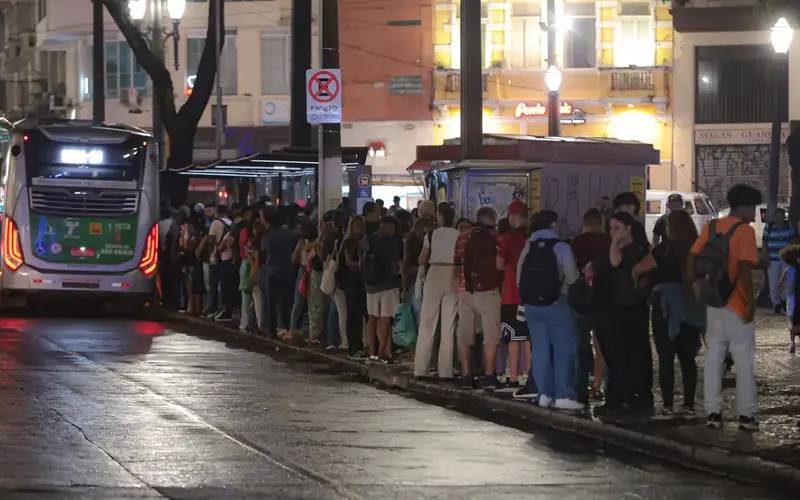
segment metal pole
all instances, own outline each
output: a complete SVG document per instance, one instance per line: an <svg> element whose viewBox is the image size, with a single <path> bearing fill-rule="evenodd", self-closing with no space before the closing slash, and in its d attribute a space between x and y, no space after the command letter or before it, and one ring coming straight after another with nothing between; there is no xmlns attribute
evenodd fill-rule
<svg viewBox="0 0 800 500"><path fill-rule="evenodd" d="M159 169L164 168L164 129L161 116L160 105L160 98L159 93L153 85L152 106L152 125L154 138L158 147L157 150L158 163ZM163 32L161 23L162 7L162 0L157 0L153 2L151 51L160 61L164 62L164 53Z"/></svg>
<svg viewBox="0 0 800 500"><path fill-rule="evenodd" d="M221 11L220 7L223 0L216 0L215 35L216 51L215 49L217 74L216 77L216 109L215 120L216 124L215 133L216 150L217 160L221 160L222 154L222 147L224 142L223 105L221 77L221 56L222 36L225 36L221 29Z"/></svg>
<svg viewBox="0 0 800 500"><path fill-rule="evenodd" d="M473 159L480 159L483 139L482 120L482 102L483 98L481 38L481 2L477 0L461 0L461 24L460 28L461 50L460 54L461 64L461 94L460 98L461 114L461 152L462 160Z"/></svg>
<svg viewBox="0 0 800 500"><path fill-rule="evenodd" d="M94 123L99 124L105 122L105 95L104 40L104 16L103 5L100 0L93 0L93 119Z"/></svg>
<svg viewBox="0 0 800 500"><path fill-rule="evenodd" d="M293 0L291 66L291 146L296 147L311 148L311 125L307 122L306 111L306 72L311 66L311 47L312 39L311 35L312 13L311 0Z"/></svg>
<svg viewBox="0 0 800 500"><path fill-rule="evenodd" d="M782 101L783 88L781 84L784 78L785 64L787 60L786 56L776 55L775 60L775 65L774 112L772 125L769 162L768 181L768 196L767 215L771 218L777 208L778 202L778 195L780 180L780 162L781 146L780 142L782 123L782 111L781 107Z"/></svg>
<svg viewBox="0 0 800 500"><path fill-rule="evenodd" d="M319 205L318 213L322 214L326 211L336 208L341 200L342 192L341 129L341 124L325 124L320 126L319 147L319 172L318 201ZM321 5L322 9L321 56L323 68L334 69L339 68L338 0L322 0ZM355 205L356 193L350 193L351 200Z"/></svg>
<svg viewBox="0 0 800 500"><path fill-rule="evenodd" d="M556 49L556 17L555 0L548 0L547 7L547 32L548 36L547 45L547 66L557 66ZM560 94L558 90L548 92L548 104L547 108L548 116L548 135L554 137L560 136Z"/></svg>

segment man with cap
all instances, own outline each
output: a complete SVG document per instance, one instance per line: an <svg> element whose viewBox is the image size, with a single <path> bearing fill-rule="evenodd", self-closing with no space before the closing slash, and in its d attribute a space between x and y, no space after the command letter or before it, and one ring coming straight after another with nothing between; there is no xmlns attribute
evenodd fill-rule
<svg viewBox="0 0 800 500"><path fill-rule="evenodd" d="M504 273L501 291L501 336L503 342L508 344L510 383L510 388L518 389L521 385L519 376L530 371L531 353L528 328L526 322L518 320L518 309L521 302L517 280L517 268L519 257L526 245L527 237L526 227L528 220L528 210L525 204L518 200L513 200L507 208L507 215L512 230L499 237L497 263L498 269ZM518 396L532 391L527 391L523 388ZM524 362L520 365L520 356Z"/></svg>
<svg viewBox="0 0 800 500"><path fill-rule="evenodd" d="M653 238L652 243L654 247L658 245L662 239L666 238L667 218L670 213L677 210L685 210L685 203L681 194L673 193L668 196L667 200L666 213L657 220L653 230Z"/></svg>

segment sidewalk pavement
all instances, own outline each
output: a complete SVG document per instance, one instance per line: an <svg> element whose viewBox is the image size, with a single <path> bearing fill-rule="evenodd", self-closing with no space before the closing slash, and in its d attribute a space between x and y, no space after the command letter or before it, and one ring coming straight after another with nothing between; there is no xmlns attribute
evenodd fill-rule
<svg viewBox="0 0 800 500"><path fill-rule="evenodd" d="M731 372L726 376L724 393L726 400L724 415L726 421L723 430L705 429L702 407L704 348L698 357L700 377L698 385L698 418L694 420L677 419L671 420L633 419L612 421L594 417L589 414L573 415L540 408L530 403L514 401L509 393L469 390L458 384L421 380L414 378L409 354L391 366L368 365L348 360L342 351L326 351L319 347L300 347L255 335L242 333L234 328L170 312L170 319L196 325L246 344L254 344L274 350L292 351L318 359L344 370L356 373L390 387L402 389L417 394L459 402L524 418L549 427L605 442L671 462L744 481L766 484L796 493L800 488L800 357L788 354L788 319L759 310L756 321L757 337L757 357L756 366L759 394L760 433L749 433L738 430L734 408L734 377ZM680 371L676 366L676 403L681 401ZM656 405L660 406L657 372L654 377Z"/></svg>

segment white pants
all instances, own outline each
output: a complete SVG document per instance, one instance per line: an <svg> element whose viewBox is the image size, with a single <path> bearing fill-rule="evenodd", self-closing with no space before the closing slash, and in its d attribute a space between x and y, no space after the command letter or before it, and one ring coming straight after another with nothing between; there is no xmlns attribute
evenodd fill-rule
<svg viewBox="0 0 800 500"><path fill-rule="evenodd" d="M252 291L251 292L241 291L241 314L239 328L241 330L252 328L255 314L255 310Z"/></svg>
<svg viewBox="0 0 800 500"><path fill-rule="evenodd" d="M781 291L779 285L780 278L787 266L781 261L771 261L768 268L768 277L770 297L773 308L774 307L781 305L784 295Z"/></svg>
<svg viewBox="0 0 800 500"><path fill-rule="evenodd" d="M416 346L414 372L416 376L427 376L432 355L435 333L441 316L441 335L438 358L438 377L443 378L452 378L454 353L456 317L458 304L458 292L457 281L454 275L454 266L441 266L437 265L431 267L424 282L423 288L421 314L419 324L419 333Z"/></svg>
<svg viewBox="0 0 800 500"><path fill-rule="evenodd" d="M747 324L732 310L726 307L720 308L708 307L706 340L708 352L704 372L704 401L706 414L721 413L723 405L723 398L721 393L726 353L730 352L734 361L734 367L736 375L736 403L738 416L755 417L757 410L757 390L754 372L755 354L755 329L753 323Z"/></svg>
<svg viewBox="0 0 800 500"><path fill-rule="evenodd" d="M337 287L333 296L333 305L336 307L339 327L341 347L344 349L348 349L347 332L347 302L345 292L341 289Z"/></svg>
<svg viewBox="0 0 800 500"><path fill-rule="evenodd" d="M254 314L256 319L255 326L262 325L262 296L260 286L256 285L252 287L252 293Z"/></svg>

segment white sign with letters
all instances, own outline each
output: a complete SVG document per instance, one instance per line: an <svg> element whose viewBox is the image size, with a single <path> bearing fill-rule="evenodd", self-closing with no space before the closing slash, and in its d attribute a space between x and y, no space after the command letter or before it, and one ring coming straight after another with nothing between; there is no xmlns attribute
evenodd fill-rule
<svg viewBox="0 0 800 500"><path fill-rule="evenodd" d="M311 124L323 124L342 123L342 81L340 69L318 69L316 70L308 70L306 76L307 104L307 121Z"/></svg>
<svg viewBox="0 0 800 500"><path fill-rule="evenodd" d="M771 143L771 125L762 126L747 128L724 128L702 129L695 128L695 145L744 145L767 144ZM783 125L781 132L781 143L785 143L789 132L788 125Z"/></svg>

